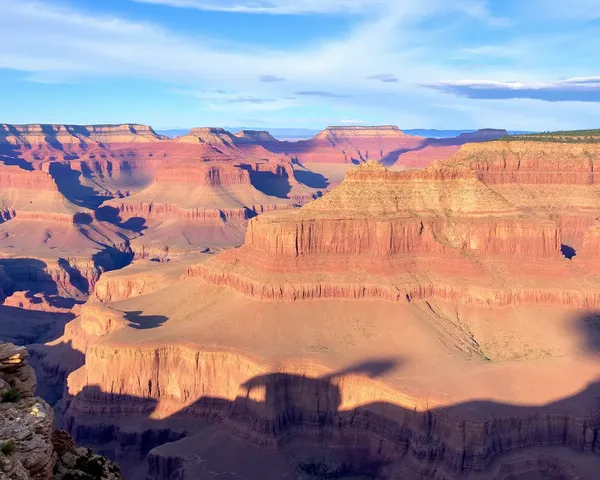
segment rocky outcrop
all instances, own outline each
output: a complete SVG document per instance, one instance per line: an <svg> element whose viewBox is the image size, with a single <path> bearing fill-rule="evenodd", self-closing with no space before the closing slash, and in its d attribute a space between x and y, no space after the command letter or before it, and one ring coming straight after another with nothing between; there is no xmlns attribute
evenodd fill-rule
<svg viewBox="0 0 600 480"><path fill-rule="evenodd" d="M581 253L587 229L595 222L600 205L597 200L599 186L595 171L600 157L600 147L595 143L566 143L557 141L545 142L514 140L497 140L492 142L466 145L447 163L451 166L460 165L473 169L481 180L513 204L523 209L535 211L537 215L543 218L550 218L557 222L565 243Z"/></svg>
<svg viewBox="0 0 600 480"><path fill-rule="evenodd" d="M0 394L2 398L0 405L0 477L9 480L80 478L76 475L92 475L88 478L121 479L118 466L102 457L93 454L91 450L77 449L72 439L66 432L54 431L54 412L44 400L34 396L36 384L34 371L27 363L28 354L25 348L6 343L0 343Z"/></svg>
<svg viewBox="0 0 600 480"><path fill-rule="evenodd" d="M415 137L405 134L395 126L379 126L377 127L329 127L321 132L311 139L288 144L285 149L286 153L304 164L319 163L362 163L368 160L382 160L392 152L414 148L424 140L420 137Z"/></svg>
<svg viewBox="0 0 600 480"><path fill-rule="evenodd" d="M236 142L253 142L257 143L274 142L278 142L278 140L274 137L267 131L243 130L235 134Z"/></svg>
<svg viewBox="0 0 600 480"><path fill-rule="evenodd" d="M243 248L222 253L206 263L189 267L186 276L203 278L218 285L228 285L252 297L268 300L292 300L322 298L382 298L401 302L432 298L452 299L466 303L504 305L521 303L573 305L582 307L599 305L600 297L596 294L592 277L585 276L565 262L561 226L550 218L542 219L510 203L468 169L440 166L421 171L391 172L373 162L350 171L342 185L332 192L297 211L280 212L251 219ZM549 271L561 272L561 281L547 282L545 287L533 286L521 272L528 263L533 268L541 260ZM504 269L490 277L482 273L500 263ZM437 256L446 260L443 265L431 260Z"/></svg>
<svg viewBox="0 0 600 480"><path fill-rule="evenodd" d="M176 282L189 265L201 263L211 257L213 253L207 252L181 258L176 262L155 262L147 260L137 260L122 269L103 274L96 286L93 295L83 309L90 308L92 302L112 302L149 294L163 289Z"/></svg>
<svg viewBox="0 0 600 480"><path fill-rule="evenodd" d="M52 177L46 173L39 171L28 171L15 166L7 166L0 163L0 218L5 221L15 218L22 220L52 222L67 226L76 224L79 212L85 214L85 209L79 209L65 201Z"/></svg>
<svg viewBox="0 0 600 480"><path fill-rule="evenodd" d="M405 134L396 126L389 125L387 126L334 126L328 127L316 135L314 138L328 140L332 142L340 141L340 139L371 138L395 138L405 136Z"/></svg>
<svg viewBox="0 0 600 480"><path fill-rule="evenodd" d="M31 292L31 296L37 293L49 295L61 295L65 297L75 297L91 294L94 290L95 285L103 272L124 266L116 258L112 258L110 254L100 252L95 258L85 257L37 259L29 257L0 257L0 262L11 282L5 293L7 297L16 291L24 291Z"/></svg>
<svg viewBox="0 0 600 480"><path fill-rule="evenodd" d="M229 132L223 128L205 127L196 127L198 128L193 128L185 135L176 138L175 142L186 143L206 143L212 145L217 145L231 147L234 143L234 136Z"/></svg>
<svg viewBox="0 0 600 480"><path fill-rule="evenodd" d="M241 163L220 161L183 161L165 165L158 170L153 184L143 191L131 196L106 202L106 208L113 208L120 221L143 221L144 235L132 245L137 258L163 259L184 254L189 251L237 245L241 242L248 220L264 212L294 207L293 200L283 196L269 195L255 185L255 176L268 175L266 181L273 185L291 185L286 168L280 164L272 165L268 162Z"/></svg>
<svg viewBox="0 0 600 480"><path fill-rule="evenodd" d="M496 140L498 141L465 145L453 158L449 163L467 165L477 172L480 179L489 184L518 183L522 185L589 185L597 183L594 167L600 155L600 146L594 143L586 144L574 144L555 142L544 143L540 142L508 141ZM569 201L571 197L567 196L564 200Z"/></svg>

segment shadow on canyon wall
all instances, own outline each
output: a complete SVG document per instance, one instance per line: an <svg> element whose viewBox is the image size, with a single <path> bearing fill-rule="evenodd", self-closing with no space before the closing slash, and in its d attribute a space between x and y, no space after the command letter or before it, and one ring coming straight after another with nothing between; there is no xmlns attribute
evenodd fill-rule
<svg viewBox="0 0 600 480"><path fill-rule="evenodd" d="M137 329L150 329L159 327L167 321L168 317L161 315L143 315L143 311L128 311L125 315L126 319L130 322L130 327Z"/></svg>
<svg viewBox="0 0 600 480"><path fill-rule="evenodd" d="M11 306L0 305L0 341L10 342L20 346L37 343L49 342L61 337L64 333L65 325L76 317L71 313L59 313L25 309Z"/></svg>
<svg viewBox="0 0 600 480"><path fill-rule="evenodd" d="M59 288L57 281L48 272L48 266L44 261L30 258L0 258L0 266L4 268L13 284L4 293L9 296L18 291L23 291L28 292L24 295L33 303L41 303L41 299L33 297L37 294L42 294L50 306L58 308L71 308L77 303L81 303L69 297L65 297ZM58 264L69 277L69 282L72 282L72 286L79 290L81 286L79 279L86 280L81 278L81 274L70 266L67 261L62 258L58 260Z"/></svg>
<svg viewBox="0 0 600 480"><path fill-rule="evenodd" d="M349 479L402 478L406 480L429 478L453 479L472 474L487 480L543 479L568 480L595 478L600 466L600 380L569 396L540 406L531 406L475 400L444 407L430 406L422 411L383 401L360 403L361 391L382 388L356 376L374 379L402 366L402 358L366 359L320 378L281 372L255 376L239 385L237 396L233 400L205 395L165 418L157 395L168 401L182 401L168 395L168 391L183 393L181 389L159 385L153 373L148 383L148 396L140 397L102 391L97 385L88 385L73 398L64 399L64 424L78 443L90 447L120 462L127 478L197 478L209 465L212 471L232 472L250 479L276 478L265 474L267 464L273 465L261 451L275 452L289 471L283 472L288 478ZM600 312L586 311L577 316L574 326L582 338L581 353L592 356L600 354ZM227 455L241 446L251 452L256 471L247 471L248 459L233 472L239 459ZM70 344L43 347L48 355L69 356ZM530 476L511 473L514 466L529 468ZM131 312L133 322L144 323L139 312ZM531 461L523 463L523 451ZM50 369L54 380L59 376Z"/></svg>
<svg viewBox="0 0 600 480"><path fill-rule="evenodd" d="M189 474L208 465L214 474L244 475L247 479L273 478L265 475L268 467L260 462L250 472L246 462L235 471L236 460L227 455L230 444L245 441L253 456L261 457L260 446L276 450L288 463L289 470L286 474L322 479L365 478L458 478L473 472L490 471L489 479L507 479L513 477L493 474L506 458L527 448L534 453L540 446L569 449L574 455L585 454L600 461L600 417L598 408L590 408L583 419L576 418L568 413L573 405L586 404L590 398L600 399L600 382L594 383L572 397L540 407L525 407L482 401L474 401L448 408L433 408L422 412L385 402L369 403L352 408L343 408L340 386L330 378L344 379L343 375L314 378L291 374L276 373L255 377L240 386L240 393L233 401L206 396L165 419L152 418L158 407L158 400L103 392L96 386L85 387L71 403L66 412L65 426L78 442L122 462L125 474L140 475L140 466L149 460L147 478L205 478ZM535 461L534 472L544 478L571 480L578 478L595 478L578 471L581 476L573 476L572 466L551 463L553 450L549 449ZM220 431L220 445L207 445L203 438L215 427ZM97 404L103 415L94 419L84 408ZM462 412L478 412L478 421L455 416L458 410ZM167 454L163 455L160 447L184 439L188 442L169 446ZM257 389L265 396L260 400L252 399L251 395ZM406 470L420 473L414 476L396 476ZM503 415L489 417L486 412L503 411ZM359 373L361 365L347 369ZM436 477L435 472L444 472L448 476ZM214 451L220 451L220 459L214 458Z"/></svg>
<svg viewBox="0 0 600 480"><path fill-rule="evenodd" d="M307 169L303 170L297 169L299 170L294 170L294 174L295 178L298 182L302 183L310 188L323 189L327 188L330 184L327 178L322 174L313 172Z"/></svg>
<svg viewBox="0 0 600 480"><path fill-rule="evenodd" d="M428 147L445 147L454 146L459 147L467 143L478 143L496 138L499 136L494 136L479 138L474 137L468 134L462 134L456 137L444 138L427 138L417 146L410 148L404 148L389 152L379 161L386 167L390 167L397 163L401 156L409 152L420 151Z"/></svg>
<svg viewBox="0 0 600 480"><path fill-rule="evenodd" d="M82 185L80 179L82 172L73 169L69 163L55 162L51 162L49 166L48 172L54 180L61 194L72 203L78 206L93 209L98 208L103 202L112 198L110 195L100 195L90 187Z"/></svg>
<svg viewBox="0 0 600 480"><path fill-rule="evenodd" d="M27 161L21 157L21 151L19 147L13 145L7 144L0 144L0 160L6 165L13 166L11 165L17 166L23 170L32 171L34 170L33 166L31 162ZM2 127L0 127L0 137L2 133Z"/></svg>
<svg viewBox="0 0 600 480"><path fill-rule="evenodd" d="M96 219L107 222L134 233L141 234L148 228L145 224L146 220L141 217L132 217L125 221L123 221L118 208L107 205L98 208L95 212Z"/></svg>
<svg viewBox="0 0 600 480"><path fill-rule="evenodd" d="M91 293L93 286L91 282L96 280L101 272L122 268L132 262L133 254L129 250L123 251L111 245L98 245L104 248L91 256L91 265L80 267L71 265L67 259L61 257L57 259L57 265L51 267L44 261L32 258L0 258L0 266L6 273L9 283L2 286L2 292L7 298L17 292L24 292L25 299L34 307L47 301L49 307L60 309L72 309L75 305L83 303L83 298ZM5 300L0 293L0 301ZM81 230L82 234L86 235L85 231Z"/></svg>
<svg viewBox="0 0 600 480"><path fill-rule="evenodd" d="M291 187L287 174L278 175L270 171L265 171L255 170L251 165L241 164L240 167L248 172L252 186L264 194L281 198L288 198Z"/></svg>

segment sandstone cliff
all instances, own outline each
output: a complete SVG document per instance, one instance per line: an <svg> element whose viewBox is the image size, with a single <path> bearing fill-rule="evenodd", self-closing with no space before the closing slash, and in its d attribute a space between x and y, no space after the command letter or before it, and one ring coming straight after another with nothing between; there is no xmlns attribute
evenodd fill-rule
<svg viewBox="0 0 600 480"><path fill-rule="evenodd" d="M582 181L584 149L546 163L542 151L523 164L507 160L518 144L514 142L498 155L486 144L464 146L454 157L419 171L392 172L371 160L348 172L341 186L299 209L275 211L250 219L244 245L186 265L185 273L134 278L135 268L102 279L96 296L66 328L64 336L40 350L45 371L68 376L63 421L76 440L123 460L134 471L132 459L147 459L150 478L242 476L249 478L326 478L350 476L371 478L509 480L518 478L595 479L598 471L599 304L598 263L592 253L599 243L595 183ZM191 184L203 191L231 192L248 184L246 175L229 168L216 172L207 166ZM54 369L69 352L80 354L68 369ZM167 181L186 186L186 176L174 171L166 174ZM570 237L582 239L575 256L568 253ZM570 216L555 195L536 195L536 189L564 197ZM197 132L202 135L219 135L223 132Z"/></svg>
<svg viewBox="0 0 600 480"><path fill-rule="evenodd" d="M154 258L161 259L165 256L178 256L192 250L229 246L241 243L248 220L260 213L293 207L293 201L280 195L269 195L255 187L253 181L255 175L267 175L268 188L280 183L289 185L286 168L279 164L259 163L242 165L231 162L188 162L173 163L160 168L152 185L143 191L126 198L109 201L105 205L116 210L121 222L134 219L143 220L145 229L144 235L132 243L137 258Z"/></svg>
<svg viewBox="0 0 600 480"><path fill-rule="evenodd" d="M278 140L271 135L268 131L243 130L234 135L236 136L238 142L243 141L262 143L267 142L277 142Z"/></svg>
<svg viewBox="0 0 600 480"><path fill-rule="evenodd" d="M15 166L7 166L0 163L0 218L4 221L14 218L29 220L61 223L68 226L76 223L77 215L81 217L86 215L86 210L78 208L66 200L64 196L60 193L56 184L49 174L39 171L28 171Z"/></svg>
<svg viewBox="0 0 600 480"><path fill-rule="evenodd" d="M296 211L269 214L251 220L243 248L222 253L210 261L188 269L188 276L199 276L218 285L227 285L261 299L284 300L319 298L383 298L398 301L432 298L448 298L476 304L551 303L596 306L600 299L595 290L592 270L586 275L564 258L562 250L562 226L551 218L541 218L511 203L478 178L476 173L466 168L433 167L425 171L391 172L373 162L349 172L343 184L334 191ZM560 280L545 277L544 283L532 284L527 277L543 260L546 270L560 275ZM443 255L443 264L433 259Z"/></svg>
<svg viewBox="0 0 600 480"><path fill-rule="evenodd" d="M478 178L513 204L523 209L536 210L536 215L557 220L566 244L578 250L583 246L583 240L587 230L595 220L600 205L597 200L598 188L595 170L600 156L600 147L594 143L580 143L576 144L556 142L516 141L498 141L477 144L466 145L449 161L449 165L465 165L477 172Z"/></svg>
<svg viewBox="0 0 600 480"><path fill-rule="evenodd" d="M174 444L167 457L157 451L149 457L157 478L168 478L173 472L172 462L178 462L180 472L190 473L197 464L211 460L209 450L203 450L204 421L216 422L224 435L247 444L284 452L298 471L319 478L342 474L369 475L378 478L427 478L450 479L466 476L479 479L510 479L513 471L522 471L524 475L542 475L549 467L559 479L593 478L593 469L585 470L586 459L597 463L598 447L596 439L599 427L595 416L567 414L560 402L540 408L511 408L510 413L479 420L475 412L496 407L475 402L467 409L438 407L430 401L419 402L357 375L338 373L322 375L307 367L281 372L273 371L243 355L224 352L198 351L188 347L119 347L101 342L89 347L85 366L69 377L69 394L73 396L65 417L68 428L79 441L95 445L95 437L109 438L123 450L140 448L141 437L148 439L142 450L184 437L191 438L186 447ZM145 418L146 431L118 424L119 418L136 425ZM227 449L230 445L221 435L218 449ZM244 471L249 478L261 478L257 471ZM558 446L570 452L563 456L552 449ZM195 460L186 459L187 452L194 452ZM205 471L196 478L213 478ZM100 414L109 424L93 419ZM256 450L259 459L265 450ZM107 385L104 391L95 385Z"/></svg>
<svg viewBox="0 0 600 480"><path fill-rule="evenodd" d="M162 140L167 138L155 133L151 127L143 125L128 124L118 125L96 125L82 126L78 125L42 124L16 125L0 124L0 143L7 143L13 145L22 145L29 146L48 143L71 144L116 143L143 142L150 142Z"/></svg>

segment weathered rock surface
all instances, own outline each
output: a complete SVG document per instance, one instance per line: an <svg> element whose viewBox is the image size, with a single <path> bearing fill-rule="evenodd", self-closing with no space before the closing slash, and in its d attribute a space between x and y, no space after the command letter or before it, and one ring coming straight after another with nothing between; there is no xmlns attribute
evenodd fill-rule
<svg viewBox="0 0 600 480"><path fill-rule="evenodd" d="M69 369L62 421L76 440L122 461L127 472L157 478L332 478L354 477L452 480L596 479L600 460L598 395L599 364L598 263L593 254L598 245L600 205L594 183L582 181L578 171L589 167L588 150L563 150L560 158L552 158L545 146L526 145L531 160L508 161L519 142L467 145L454 156L421 171L392 172L371 161L349 171L340 187L299 209L271 212L250 220L244 245L187 265L184 273L134 277L136 266L100 281L96 297L65 330L65 336L38 351L48 372L71 352L86 354ZM223 181L245 186L243 174L206 170L196 181L211 189ZM221 131L195 131L198 146L219 140L242 150L241 144ZM571 238L579 242L576 256L568 254Z"/></svg>
<svg viewBox="0 0 600 480"><path fill-rule="evenodd" d="M48 304L46 311L61 311L74 307L73 299L84 298L93 291L94 285L103 271L118 267L127 262L128 250L126 231L115 225L95 219L93 211L70 200L59 187L57 181L45 171L23 169L19 166L0 163L0 264L2 271L0 275L1 300L21 291L21 297L7 301L9 305L41 310ZM33 298L39 294L45 298Z"/></svg>
<svg viewBox="0 0 600 480"><path fill-rule="evenodd" d="M545 218L512 203L477 177L478 173L466 168L441 165L423 171L391 172L373 162L349 172L343 184L334 191L299 210L265 215L251 220L243 248L224 252L210 261L188 269L188 276L199 276L218 285L227 285L256 298L275 300L292 300L316 298L381 298L402 302L430 298L451 299L466 303L506 305L524 303L552 303L582 307L598 306L600 298L596 293L594 264L584 264L587 273L565 259L561 250L564 226L550 216ZM542 261L546 272L542 282L532 283L529 276Z"/></svg>
<svg viewBox="0 0 600 480"><path fill-rule="evenodd" d="M218 248L240 244L249 219L263 212L294 207L294 201L281 193L273 191L271 196L256 188L252 181L254 175L268 175L269 189L281 182L289 187L287 170L281 163L272 164L264 162L239 164L231 161L209 162L188 161L169 164L158 169L155 180L150 187L132 196L107 202L105 208L114 208L122 222L138 220L144 222L144 235L132 243L136 257L162 260L178 257L190 251L196 251L208 248Z"/></svg>
<svg viewBox="0 0 600 480"><path fill-rule="evenodd" d="M81 126L77 125L43 124L16 125L0 124L0 142L16 145L31 145L47 143L74 144L118 143L158 141L166 138L156 134L149 126L131 124L115 125L97 125Z"/></svg>
<svg viewBox="0 0 600 480"><path fill-rule="evenodd" d="M10 480L80 478L76 475L93 475L88 478L105 478L111 480L121 479L118 466L86 449L77 449L72 439L66 432L54 431L54 412L44 400L34 396L36 384L34 371L27 363L28 354L26 348L7 343L0 343L0 392L3 400L0 404L0 478Z"/></svg>

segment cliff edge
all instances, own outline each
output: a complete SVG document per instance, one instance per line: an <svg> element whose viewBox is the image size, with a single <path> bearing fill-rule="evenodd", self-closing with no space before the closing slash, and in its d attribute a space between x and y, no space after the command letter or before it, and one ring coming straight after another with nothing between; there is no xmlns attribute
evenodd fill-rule
<svg viewBox="0 0 600 480"><path fill-rule="evenodd" d="M0 404L0 479L7 480L90 479L122 480L118 466L104 457L96 455L89 449L77 448L67 432L54 430L54 411L43 399L34 396L36 381L34 369L26 363L29 355L26 349L9 343L0 343L0 393L2 400Z"/></svg>

